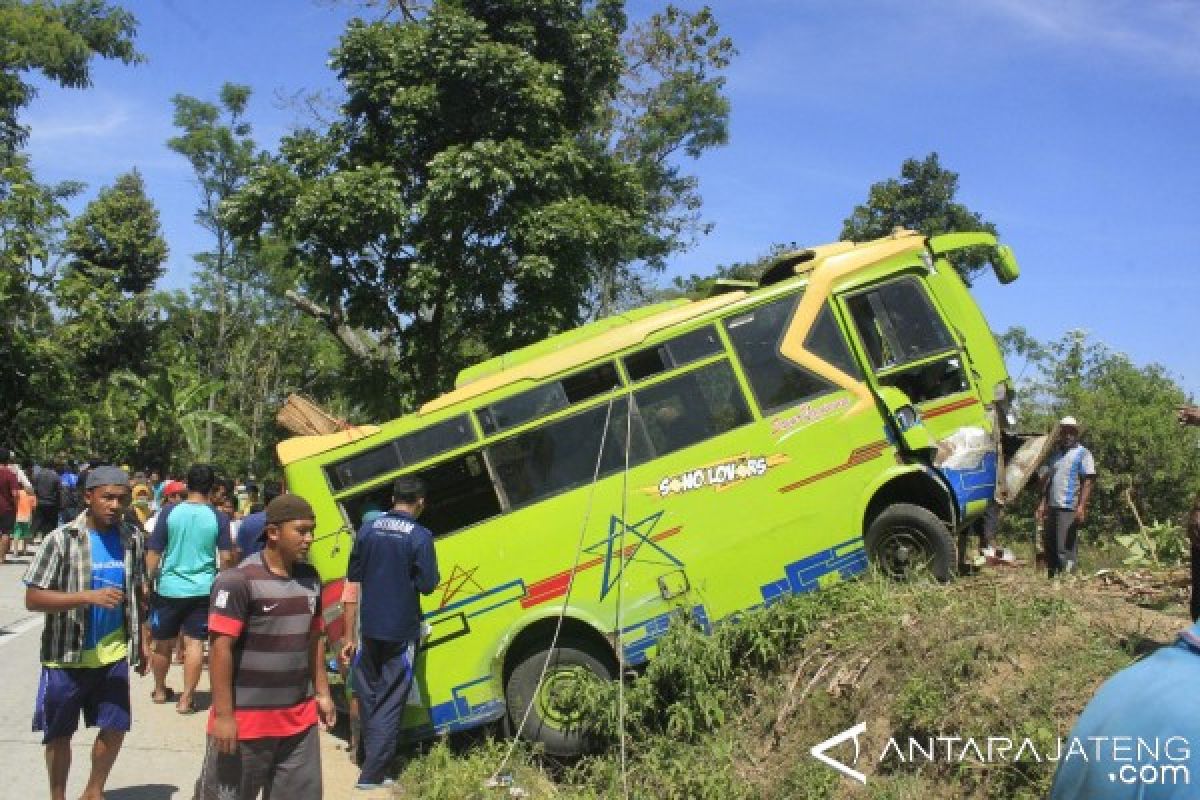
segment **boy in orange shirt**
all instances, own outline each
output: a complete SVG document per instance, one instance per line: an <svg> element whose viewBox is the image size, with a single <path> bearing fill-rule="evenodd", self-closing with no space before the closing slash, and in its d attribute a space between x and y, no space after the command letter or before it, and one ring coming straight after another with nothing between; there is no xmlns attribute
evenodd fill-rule
<svg viewBox="0 0 1200 800"><path fill-rule="evenodd" d="M36 506L36 498L34 493L23 488L18 488L17 506L13 536L15 544L14 557L23 557L28 555L28 543L31 538L31 523L33 511Z"/></svg>

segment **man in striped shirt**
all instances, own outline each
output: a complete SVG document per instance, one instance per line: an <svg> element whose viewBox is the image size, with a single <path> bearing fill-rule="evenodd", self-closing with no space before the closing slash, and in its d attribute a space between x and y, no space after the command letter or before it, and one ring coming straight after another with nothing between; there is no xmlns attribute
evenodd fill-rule
<svg viewBox="0 0 1200 800"><path fill-rule="evenodd" d="M245 559L237 568L221 572L213 586L209 618L210 642L210 678L214 697L208 725L208 744L196 796L205 800L256 799L261 791L290 800L317 800L322 794L318 723L331 728L337 719L325 671L319 602L321 585L317 571L304 561L313 539L316 518L310 505L297 495L282 495L266 508L265 549Z"/></svg>

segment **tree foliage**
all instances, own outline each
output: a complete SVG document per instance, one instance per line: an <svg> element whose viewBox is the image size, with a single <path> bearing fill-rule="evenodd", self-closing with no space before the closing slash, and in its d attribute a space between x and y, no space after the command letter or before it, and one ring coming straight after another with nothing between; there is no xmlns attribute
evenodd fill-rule
<svg viewBox="0 0 1200 800"><path fill-rule="evenodd" d="M325 130L304 130L283 140L279 154L228 205L229 218L245 236L267 234L287 244L287 258L305 293L299 304L324 322L378 385L384 378L391 412L448 388L465 360L457 342L485 342L495 350L513 349L579 323L593 304L609 305L637 262L655 265L680 244L692 184L669 162L676 150L696 154L723 139L726 107L718 101L690 116L675 113L679 105L719 96L719 80L708 74L728 49L719 44L712 16L674 12L646 28L659 38L668 30L689 31L690 41L672 50L661 42L628 51L640 60L632 66L621 49L626 17L618 0L491 3L484 0L437 0L423 13L406 13L400 21L351 22L331 60L347 95L340 118ZM711 59L712 66L696 67L697 59Z"/></svg>
<svg viewBox="0 0 1200 800"><path fill-rule="evenodd" d="M151 289L162 273L169 250L162 234L158 210L146 195L144 181L136 169L118 177L113 186L102 190L83 212L68 225L65 245L70 257L68 266L71 271L83 274L94 284L114 284L118 291L135 294Z"/></svg>
<svg viewBox="0 0 1200 800"><path fill-rule="evenodd" d="M64 202L79 191L78 183L47 185L37 181L24 154L11 154L0 168L0 309L0 353L4 353L5 369L0 371L0 435L13 443L27 438L30 428L38 428L71 403L61 392L69 355L54 337L53 292L56 275L56 258L68 212Z"/></svg>
<svg viewBox="0 0 1200 800"><path fill-rule="evenodd" d="M128 11L99 0L68 0L56 3L49 0L0 0L0 107L0 153L13 153L26 141L28 130L18 122L18 113L33 100L36 90L26 77L29 72L39 72L49 80L68 88L85 88L91 85L90 64L95 56L118 59L127 64L140 60L133 43L137 20Z"/></svg>
<svg viewBox="0 0 1200 800"><path fill-rule="evenodd" d="M904 161L899 179L892 178L874 184L870 187L866 203L857 206L844 221L841 240L864 241L888 236L897 226L916 230L928 236L942 233L984 231L997 234L995 225L957 201L958 174L942 167L937 152L932 152L922 160L911 158ZM970 248L951 254L951 262L967 284L989 263L987 249Z"/></svg>

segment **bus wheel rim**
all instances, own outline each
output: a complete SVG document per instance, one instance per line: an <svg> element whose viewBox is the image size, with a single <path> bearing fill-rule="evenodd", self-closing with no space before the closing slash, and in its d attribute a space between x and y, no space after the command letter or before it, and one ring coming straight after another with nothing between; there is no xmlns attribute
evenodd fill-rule
<svg viewBox="0 0 1200 800"><path fill-rule="evenodd" d="M562 707L560 695L570 691L571 685L591 674L586 669L578 666L552 668L548 671L538 690L535 700L537 711L542 720L560 729L565 728L581 719L583 715L577 710L567 710Z"/></svg>
<svg viewBox="0 0 1200 800"><path fill-rule="evenodd" d="M878 548L879 563L886 573L895 576L905 576L912 575L931 566L934 556L925 534L917 528L906 526L898 526L888 530L882 539Z"/></svg>

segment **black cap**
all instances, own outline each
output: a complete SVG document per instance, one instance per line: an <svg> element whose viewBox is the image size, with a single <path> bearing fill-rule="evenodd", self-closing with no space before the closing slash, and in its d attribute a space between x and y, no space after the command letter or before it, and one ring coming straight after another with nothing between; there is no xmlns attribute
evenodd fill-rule
<svg viewBox="0 0 1200 800"><path fill-rule="evenodd" d="M402 502L411 502L426 496L426 484L421 478L414 475L405 475L396 479L393 486L393 499Z"/></svg>

